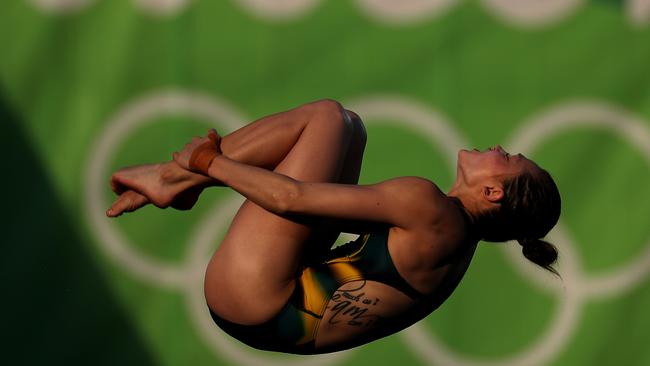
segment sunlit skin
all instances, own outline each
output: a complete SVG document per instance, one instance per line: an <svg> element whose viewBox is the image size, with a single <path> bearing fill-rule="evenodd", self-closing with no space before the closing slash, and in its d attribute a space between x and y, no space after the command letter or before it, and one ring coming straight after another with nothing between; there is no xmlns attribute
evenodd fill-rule
<svg viewBox="0 0 650 366"><path fill-rule="evenodd" d="M484 151L462 150L458 153L457 176L451 189L445 194L430 180L417 177L397 177L374 184L358 185L358 181L365 142L365 131L358 116L348 110L349 119L342 118L341 104L326 100L307 104L292 110L265 117L228 135L195 138L174 155L174 161L124 168L113 174L110 183L118 197L107 212L108 217L116 217L151 203L159 207L191 208L205 187L227 185L247 198L235 217L225 237L209 262L205 278L205 294L208 307L216 314L232 322L245 325L260 324L276 315L292 294L297 272L303 264L303 255L326 249L340 232L359 233L375 232L388 225L387 246L396 269L404 280L426 298L412 298L395 288L378 281L350 281L342 287L360 289L350 296L364 295L378 299L367 311L383 321L365 329L339 321L322 322L315 337L316 353L349 348L401 330L435 310L454 290L467 270L481 236L476 220L484 211L498 206L504 195L503 180L525 172L536 173L537 165L520 154L511 156L498 145ZM194 149L208 141L216 141L215 158L203 174L192 173L188 163ZM311 221L304 222L302 218L328 218L322 235ZM321 318L333 320L333 305L329 303Z"/></svg>
<svg viewBox="0 0 650 366"><path fill-rule="evenodd" d="M535 174L540 170L538 165L520 153L513 155L504 150L499 144L482 151L477 149L469 150L460 150L458 154L456 179L447 196L457 197L462 201L463 205L473 219L481 212L497 207L504 195L503 186L504 179L516 176L524 172Z"/></svg>
<svg viewBox="0 0 650 366"><path fill-rule="evenodd" d="M120 194L107 214L111 216L118 216L124 212L133 211L151 202L156 202L158 207L178 206L182 209L189 209L195 203L203 189L209 186L218 185L218 182L204 176L187 171L171 160L165 163L141 165L120 170L112 176L111 183L113 190ZM479 212L498 206L499 202L503 197L503 179L528 171L533 173L540 168L522 154L511 155L498 145L481 151L476 149L459 151L457 165L457 177L447 195L450 199L456 198L462 202L462 206L473 222ZM469 236L464 240L468 248L475 247L479 239L474 236ZM467 260L468 263L474 250L470 250ZM148 199L146 194L155 199Z"/></svg>
<svg viewBox="0 0 650 366"><path fill-rule="evenodd" d="M146 164L123 168L111 176L111 188L119 196L107 212L108 216L114 217L126 212L134 211L150 202L161 208L176 206L180 209L191 209L203 189L218 184L212 179L183 169L173 161L154 164ZM517 175L524 171L535 172L539 170L538 165L521 154L511 155L500 146L499 144L481 151L477 149L469 150L460 150L458 154L456 178L447 196L458 197L471 215L493 207L503 198L502 182L505 177Z"/></svg>

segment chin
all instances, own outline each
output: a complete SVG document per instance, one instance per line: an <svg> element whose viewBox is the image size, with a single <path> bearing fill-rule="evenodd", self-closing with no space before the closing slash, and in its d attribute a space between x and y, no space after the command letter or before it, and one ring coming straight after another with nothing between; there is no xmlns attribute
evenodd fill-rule
<svg viewBox="0 0 650 366"><path fill-rule="evenodd" d="M465 161L466 155L470 153L470 151L465 149L460 149L457 155L457 162L456 167L457 177L459 177L463 172L463 166Z"/></svg>
<svg viewBox="0 0 650 366"><path fill-rule="evenodd" d="M458 166L462 165L469 154L471 154L471 151L466 149L461 149L458 151L457 158L457 166Z"/></svg>

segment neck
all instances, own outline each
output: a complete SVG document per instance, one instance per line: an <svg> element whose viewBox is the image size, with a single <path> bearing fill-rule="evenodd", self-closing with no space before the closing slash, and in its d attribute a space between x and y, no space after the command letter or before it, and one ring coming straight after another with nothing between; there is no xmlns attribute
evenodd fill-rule
<svg viewBox="0 0 650 366"><path fill-rule="evenodd" d="M468 224L470 237L473 239L480 239L481 235L478 231L478 227L477 223L478 219L478 204L466 190L459 186L454 186L446 195L457 204Z"/></svg>

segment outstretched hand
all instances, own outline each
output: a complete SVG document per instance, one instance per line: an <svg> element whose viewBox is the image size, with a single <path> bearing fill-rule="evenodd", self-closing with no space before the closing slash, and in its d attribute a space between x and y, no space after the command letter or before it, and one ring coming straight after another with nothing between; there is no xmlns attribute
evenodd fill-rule
<svg viewBox="0 0 650 366"><path fill-rule="evenodd" d="M216 156L221 155L221 151L220 146L221 138L218 134L215 129L209 129L207 137L195 137L188 143L184 147L180 152L173 152L173 160L182 167L187 170L205 175L208 175L208 169L212 161Z"/></svg>

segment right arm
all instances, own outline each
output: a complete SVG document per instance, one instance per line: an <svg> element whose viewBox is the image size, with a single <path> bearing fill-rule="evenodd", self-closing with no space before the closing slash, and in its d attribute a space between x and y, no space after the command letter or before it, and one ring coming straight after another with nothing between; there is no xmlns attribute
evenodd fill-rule
<svg viewBox="0 0 650 366"><path fill-rule="evenodd" d="M353 220L383 222L406 229L433 221L435 217L437 207L436 203L443 195L433 183L423 178L411 177L396 178L372 185L355 185L314 182L302 182L275 172L237 162L219 154L212 162L207 172L209 176L220 181L267 210L280 215L311 215Z"/></svg>

